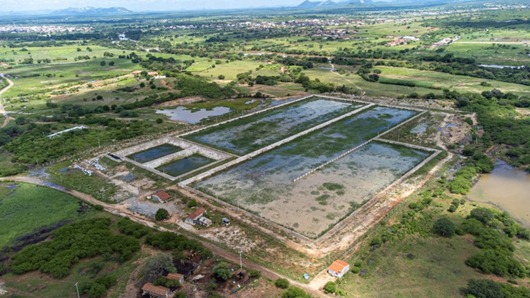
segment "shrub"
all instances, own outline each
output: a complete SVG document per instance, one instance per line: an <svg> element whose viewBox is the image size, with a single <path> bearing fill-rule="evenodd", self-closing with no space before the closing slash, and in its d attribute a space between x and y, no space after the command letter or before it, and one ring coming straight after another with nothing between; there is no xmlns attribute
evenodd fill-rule
<svg viewBox="0 0 530 298"><path fill-rule="evenodd" d="M232 273L228 265L224 262L219 262L213 269L213 271L216 277L222 280L226 280L225 281L231 278L232 274Z"/></svg>
<svg viewBox="0 0 530 298"><path fill-rule="evenodd" d="M311 298L311 296L301 289L296 287L290 287L282 294L282 298Z"/></svg>
<svg viewBox="0 0 530 298"><path fill-rule="evenodd" d="M324 292L328 294L332 294L336 292L336 283L331 281L330 281L326 283L323 288Z"/></svg>
<svg viewBox="0 0 530 298"><path fill-rule="evenodd" d="M494 217L494 213L490 210L489 209L480 207L481 208L476 208L471 211L469 217L469 218L473 218L478 220L484 224L488 224L492 221Z"/></svg>
<svg viewBox="0 0 530 298"><path fill-rule="evenodd" d="M518 261L514 260L510 253L503 251L489 249L485 249L469 257L466 261L466 265L479 270L487 274L494 274L501 277L526 277L526 270Z"/></svg>
<svg viewBox="0 0 530 298"><path fill-rule="evenodd" d="M275 286L279 288L286 289L288 288L290 284L288 280L283 278L280 278L275 281Z"/></svg>
<svg viewBox="0 0 530 298"><path fill-rule="evenodd" d="M444 217L439 219L434 223L432 230L433 232L434 233L440 236L447 237L451 237L455 234L456 228L455 224L450 220Z"/></svg>
<svg viewBox="0 0 530 298"><path fill-rule="evenodd" d="M466 294L471 295L477 298L501 298L505 297L502 289L501 285L491 280L475 280L473 279L468 281L468 286L465 290Z"/></svg>

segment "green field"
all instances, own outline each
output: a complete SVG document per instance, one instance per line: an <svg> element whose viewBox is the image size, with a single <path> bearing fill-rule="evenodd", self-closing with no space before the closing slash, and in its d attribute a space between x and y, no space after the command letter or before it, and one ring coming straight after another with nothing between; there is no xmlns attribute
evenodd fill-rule
<svg viewBox="0 0 530 298"><path fill-rule="evenodd" d="M56 223L63 220L73 220L78 218L79 201L71 196L62 192L48 188L26 184L12 184L4 183L0 185L0 247L7 245L17 237L29 233L38 228Z"/></svg>
<svg viewBox="0 0 530 298"><path fill-rule="evenodd" d="M494 88L502 91L505 93L510 92L522 96L526 96L530 95L530 87L523 85L503 82L466 76L454 75L439 72L397 67L378 66L377 69L382 71L380 77L414 82L415 84L429 86L436 89L448 89L455 90L459 92L473 92L480 93ZM486 82L490 86L481 86L481 82Z"/></svg>

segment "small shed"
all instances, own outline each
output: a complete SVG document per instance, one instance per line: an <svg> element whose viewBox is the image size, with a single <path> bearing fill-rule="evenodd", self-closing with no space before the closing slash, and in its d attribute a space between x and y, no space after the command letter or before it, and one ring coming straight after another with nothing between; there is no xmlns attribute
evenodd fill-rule
<svg viewBox="0 0 530 298"><path fill-rule="evenodd" d="M168 274L167 274L166 278L170 280L174 280L179 281L180 284L183 284L184 282L184 275L177 273L170 273Z"/></svg>
<svg viewBox="0 0 530 298"><path fill-rule="evenodd" d="M204 216L204 214L206 211L206 209L202 207L198 208L187 216L185 222L189 224L196 224L199 219Z"/></svg>
<svg viewBox="0 0 530 298"><path fill-rule="evenodd" d="M171 198L171 195L166 192L167 191L160 190L151 195L151 198L160 202L160 203L164 203L168 202Z"/></svg>
<svg viewBox="0 0 530 298"><path fill-rule="evenodd" d="M146 283L142 288L142 295L149 295L149 297L154 298L169 298L171 294L171 292L168 288L161 286L157 286L151 283Z"/></svg>
<svg viewBox="0 0 530 298"><path fill-rule="evenodd" d="M341 278L345 275L344 274L348 272L350 268L348 263L342 260L336 260L329 266L327 272L331 275L336 277Z"/></svg>

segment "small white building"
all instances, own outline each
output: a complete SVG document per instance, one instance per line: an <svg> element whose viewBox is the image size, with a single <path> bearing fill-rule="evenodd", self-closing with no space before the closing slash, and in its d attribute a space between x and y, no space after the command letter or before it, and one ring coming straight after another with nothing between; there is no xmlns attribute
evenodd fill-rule
<svg viewBox="0 0 530 298"><path fill-rule="evenodd" d="M341 278L348 272L350 268L348 263L344 261L340 260L336 260L329 266L327 272L331 275L336 277Z"/></svg>

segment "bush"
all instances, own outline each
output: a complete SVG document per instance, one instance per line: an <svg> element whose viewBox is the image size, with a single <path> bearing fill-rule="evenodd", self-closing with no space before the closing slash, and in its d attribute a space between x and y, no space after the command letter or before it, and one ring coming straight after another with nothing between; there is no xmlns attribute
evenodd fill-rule
<svg viewBox="0 0 530 298"><path fill-rule="evenodd" d="M336 283L331 281L330 281L326 283L323 288L324 292L328 294L332 294L336 292Z"/></svg>
<svg viewBox="0 0 530 298"><path fill-rule="evenodd" d="M475 280L473 279L468 281L468 286L465 291L467 295L472 295L477 298L501 298L505 297L500 284L490 280Z"/></svg>
<svg viewBox="0 0 530 298"><path fill-rule="evenodd" d="M494 274L501 277L520 277L522 278L526 276L526 269L507 252L494 250L490 249L486 249L471 256L466 260L466 265L479 270L487 274Z"/></svg>
<svg viewBox="0 0 530 298"><path fill-rule="evenodd" d="M216 277L220 279L225 281L231 278L232 277L232 273L228 265L224 262L219 262L213 269L213 271Z"/></svg>
<svg viewBox="0 0 530 298"><path fill-rule="evenodd" d="M282 298L311 298L311 296L301 289L296 287L290 287L282 294Z"/></svg>
<svg viewBox="0 0 530 298"><path fill-rule="evenodd" d="M254 278L254 279L262 277L261 276L261 272L257 270L250 270L249 275L250 278Z"/></svg>
<svg viewBox="0 0 530 298"><path fill-rule="evenodd" d="M480 207L481 208L476 208L471 211L469 217L469 218L473 218L483 223L484 224L488 224L492 221L494 217L494 213L489 209Z"/></svg>
<svg viewBox="0 0 530 298"><path fill-rule="evenodd" d="M290 284L288 280L283 278L280 278L276 280L274 284L275 284L275 286L279 288L286 289L288 288Z"/></svg>
<svg viewBox="0 0 530 298"><path fill-rule="evenodd" d="M165 209L163 208L159 208L161 209L158 209L155 215L155 219L158 221L162 221L168 219L170 216L169 212Z"/></svg>
<svg viewBox="0 0 530 298"><path fill-rule="evenodd" d="M447 237L451 237L455 234L456 228L455 224L450 220L444 217L439 219L434 223L432 230L433 232L434 233L440 236Z"/></svg>

